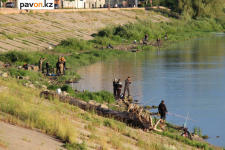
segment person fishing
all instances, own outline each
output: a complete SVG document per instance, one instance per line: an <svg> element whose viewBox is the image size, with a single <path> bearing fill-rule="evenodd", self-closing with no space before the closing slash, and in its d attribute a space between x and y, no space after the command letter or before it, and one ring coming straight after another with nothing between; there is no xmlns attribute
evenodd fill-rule
<svg viewBox="0 0 225 150"><path fill-rule="evenodd" d="M113 82L113 90L114 96L117 96L117 91L116 93L117 89L117 79L115 78Z"/></svg>
<svg viewBox="0 0 225 150"><path fill-rule="evenodd" d="M168 115L169 111L168 113L167 108L165 104L164 105L164 101L163 99L159 105L158 110L158 111L160 115L162 120L163 120L162 123L164 125L166 117L166 111Z"/></svg>
<svg viewBox="0 0 225 150"><path fill-rule="evenodd" d="M126 89L128 92L128 99L130 95L131 96L130 94L129 85L129 83L130 85L132 81L130 81L130 77L128 77L125 81L124 94L123 95L125 96Z"/></svg>
<svg viewBox="0 0 225 150"><path fill-rule="evenodd" d="M147 43L148 38L148 34L145 34L145 40Z"/></svg>
<svg viewBox="0 0 225 150"><path fill-rule="evenodd" d="M122 83L120 78L117 83L117 94L116 99L119 99L120 97L122 87Z"/></svg>

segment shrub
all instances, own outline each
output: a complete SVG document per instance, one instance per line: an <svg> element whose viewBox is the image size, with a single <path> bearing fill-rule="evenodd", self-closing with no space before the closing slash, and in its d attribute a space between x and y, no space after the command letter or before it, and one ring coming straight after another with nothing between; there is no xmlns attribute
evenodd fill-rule
<svg viewBox="0 0 225 150"><path fill-rule="evenodd" d="M85 50L89 50L93 49L90 42L86 41L82 39L73 38L69 38L65 40L62 40L60 44L55 48L54 47L54 51L62 53L65 53L78 51Z"/></svg>
<svg viewBox="0 0 225 150"><path fill-rule="evenodd" d="M46 88L49 90L51 90L56 91L59 87L60 89L60 86L54 85L50 85Z"/></svg>
<svg viewBox="0 0 225 150"><path fill-rule="evenodd" d="M24 77L28 76L31 78L29 80L33 82L36 81L40 81L38 80L44 76L40 73L37 73L33 71L18 69L14 68L10 68L9 71L10 75L13 76L23 76Z"/></svg>
<svg viewBox="0 0 225 150"><path fill-rule="evenodd" d="M62 91L66 91L67 93L74 94L74 90L68 85L64 85L61 89Z"/></svg>
<svg viewBox="0 0 225 150"><path fill-rule="evenodd" d="M111 93L107 91L96 92L92 92L86 91L87 92L75 94L74 96L81 99L85 101L93 100L100 103L106 102L109 103L115 103L115 99L112 93Z"/></svg>

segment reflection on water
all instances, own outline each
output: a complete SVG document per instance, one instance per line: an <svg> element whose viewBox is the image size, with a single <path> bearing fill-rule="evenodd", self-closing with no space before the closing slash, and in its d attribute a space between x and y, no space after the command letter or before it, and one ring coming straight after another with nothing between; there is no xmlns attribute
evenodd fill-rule
<svg viewBox="0 0 225 150"><path fill-rule="evenodd" d="M187 125L192 132L194 126L201 127L203 134L207 134L210 138L207 142L220 146L225 146L225 131L224 127L225 121L225 114L224 110L225 104L225 65L225 36L212 36L214 37L201 38L169 45L167 48L153 51L133 53L131 57L113 61L101 62L85 67L79 69L78 72L84 79L73 86L81 90L83 89L93 91L107 90L112 92L112 83L114 78L121 79L124 86L124 80L130 75L132 82L130 86L131 94L135 99L139 99L142 104L155 97L156 98L146 105L158 105L162 99L164 99L170 113L186 116L188 112L191 119L198 120L199 122L188 121ZM169 122L181 125L186 121L185 119L176 117L171 115L167 115L167 119ZM220 138L216 138L216 136L220 136Z"/></svg>

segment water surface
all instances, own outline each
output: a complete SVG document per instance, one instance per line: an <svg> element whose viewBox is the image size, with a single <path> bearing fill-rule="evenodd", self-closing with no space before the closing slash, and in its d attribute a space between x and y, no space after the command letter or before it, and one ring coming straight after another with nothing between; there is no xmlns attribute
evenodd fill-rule
<svg viewBox="0 0 225 150"><path fill-rule="evenodd" d="M200 38L181 42L169 45L167 48L157 50L134 53L129 57L116 60L96 63L92 65L78 69L78 73L85 79L74 85L74 87L83 90L96 91L107 90L112 92L112 82L114 78L121 79L124 86L124 80L130 75L132 82L130 86L131 94L135 99L139 99L142 104L143 104L153 98L156 98L146 105L158 105L162 99L164 100L169 112L177 115L186 116L189 112L189 118L196 120L199 122L189 121L186 123L192 133L194 126L201 127L204 136L206 134L210 137L207 141L214 145L225 146L225 72L225 36L214 36L212 37ZM172 115L167 115L168 122L183 126L186 120ZM220 136L220 138L216 138L216 136Z"/></svg>

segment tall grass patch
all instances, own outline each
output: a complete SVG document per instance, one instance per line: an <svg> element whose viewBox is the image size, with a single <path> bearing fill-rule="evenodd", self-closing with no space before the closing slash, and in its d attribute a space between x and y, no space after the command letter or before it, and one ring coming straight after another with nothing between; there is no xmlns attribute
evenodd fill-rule
<svg viewBox="0 0 225 150"><path fill-rule="evenodd" d="M75 128L73 123L71 123L69 119L63 117L63 111L57 107L51 107L36 99L35 97L38 96L39 98L39 90L31 90L20 85L14 82L9 82L11 83L7 83L9 89L5 91L0 93L0 109L1 111L11 115L26 123L28 128L37 128L48 134L56 136L64 141L72 143L72 142L76 142L76 138L77 132ZM2 81L5 82L7 81Z"/></svg>
<svg viewBox="0 0 225 150"><path fill-rule="evenodd" d="M111 93L107 91L96 92L92 92L86 91L87 92L75 94L74 97L76 97L87 102L90 100L93 100L99 103L107 102L108 103L115 103L115 99L112 93Z"/></svg>
<svg viewBox="0 0 225 150"><path fill-rule="evenodd" d="M84 39L71 38L69 38L65 40L62 40L60 44L55 48L54 49L55 52L66 53L70 53L78 51L87 50L91 50L93 49L92 44L91 42L83 40Z"/></svg>

